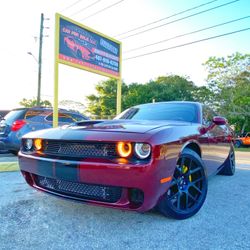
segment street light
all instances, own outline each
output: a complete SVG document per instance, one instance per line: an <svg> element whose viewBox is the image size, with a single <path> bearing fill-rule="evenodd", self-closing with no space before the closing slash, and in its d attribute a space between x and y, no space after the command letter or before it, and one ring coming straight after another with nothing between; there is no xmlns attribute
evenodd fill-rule
<svg viewBox="0 0 250 250"><path fill-rule="evenodd" d="M27 54L31 55L38 64L38 61L36 57L31 53L33 52L27 52Z"/></svg>

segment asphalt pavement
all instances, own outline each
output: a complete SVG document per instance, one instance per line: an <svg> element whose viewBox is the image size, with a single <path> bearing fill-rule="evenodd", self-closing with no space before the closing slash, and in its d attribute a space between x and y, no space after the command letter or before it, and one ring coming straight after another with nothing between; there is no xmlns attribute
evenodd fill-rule
<svg viewBox="0 0 250 250"><path fill-rule="evenodd" d="M207 198L200 212L187 220L179 221L163 217L154 210L143 214L132 212L92 206L61 199L32 189L27 185L19 172L0 172L0 249L65 249L69 250L74 249L228 249L250 249L250 215L249 211L250 203L250 161L249 164L237 164L237 171L233 177L223 176L215 176L209 180L209 188Z"/></svg>
<svg viewBox="0 0 250 250"><path fill-rule="evenodd" d="M0 154L0 163L7 162L12 162L17 161L17 156L14 155L9 153L10 154L6 153L4 154Z"/></svg>

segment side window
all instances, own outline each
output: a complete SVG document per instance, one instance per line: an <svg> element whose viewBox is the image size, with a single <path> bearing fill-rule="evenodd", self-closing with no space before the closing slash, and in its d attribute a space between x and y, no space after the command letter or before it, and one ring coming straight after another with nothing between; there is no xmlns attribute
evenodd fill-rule
<svg viewBox="0 0 250 250"><path fill-rule="evenodd" d="M48 115L45 119L47 122L52 122L53 120L53 113L52 113Z"/></svg>
<svg viewBox="0 0 250 250"><path fill-rule="evenodd" d="M75 122L82 121L83 120L87 120L87 119L80 115L76 114L71 114L71 115L73 118Z"/></svg>
<svg viewBox="0 0 250 250"><path fill-rule="evenodd" d="M61 122L67 123L71 123L75 121L73 117L72 118L71 114L65 113L59 113L58 121Z"/></svg>
<svg viewBox="0 0 250 250"><path fill-rule="evenodd" d="M208 126L212 123L213 117L216 116L215 112L212 111L209 107L205 106L203 106L203 119L202 121L203 125Z"/></svg>
<svg viewBox="0 0 250 250"><path fill-rule="evenodd" d="M67 113L59 113L58 121L60 122L67 123L71 123L83 120L87 120L85 119L81 116L82 115ZM46 117L46 121L51 122L53 122L53 113L52 113Z"/></svg>
<svg viewBox="0 0 250 250"><path fill-rule="evenodd" d="M24 119L32 122L41 122L44 118L45 116L43 111L39 110L28 110L25 115Z"/></svg>

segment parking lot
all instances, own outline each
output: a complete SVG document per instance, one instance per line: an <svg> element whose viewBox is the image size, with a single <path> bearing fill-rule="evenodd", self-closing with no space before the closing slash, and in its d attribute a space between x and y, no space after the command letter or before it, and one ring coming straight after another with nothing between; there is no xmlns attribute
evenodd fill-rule
<svg viewBox="0 0 250 250"><path fill-rule="evenodd" d="M250 215L249 211L250 203L250 161L249 153L239 153L237 157L237 171L233 177L221 176L215 176L209 180L209 189L207 199L203 207L198 214L188 220L178 221L166 218L154 211L142 214L92 206L60 199L34 190L27 185L19 172L0 172L0 249L250 249ZM13 161L17 159L9 155L4 157L10 157Z"/></svg>

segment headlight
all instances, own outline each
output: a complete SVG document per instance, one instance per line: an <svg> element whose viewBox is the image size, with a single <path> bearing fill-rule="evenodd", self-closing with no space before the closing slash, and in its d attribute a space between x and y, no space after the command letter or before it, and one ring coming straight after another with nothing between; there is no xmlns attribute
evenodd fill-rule
<svg viewBox="0 0 250 250"><path fill-rule="evenodd" d="M131 143L127 142L118 142L117 145L117 151L120 156L121 157L125 157L123 158L129 157L132 153L132 147Z"/></svg>
<svg viewBox="0 0 250 250"><path fill-rule="evenodd" d="M33 140L31 139L26 139L24 145L26 149L27 150L31 150L33 146Z"/></svg>
<svg viewBox="0 0 250 250"><path fill-rule="evenodd" d="M145 143L136 143L134 148L136 156L141 159L145 159L150 155L151 151L151 146L149 144Z"/></svg>
<svg viewBox="0 0 250 250"><path fill-rule="evenodd" d="M42 139L35 139L34 141L34 145L36 150L39 151L42 149Z"/></svg>

